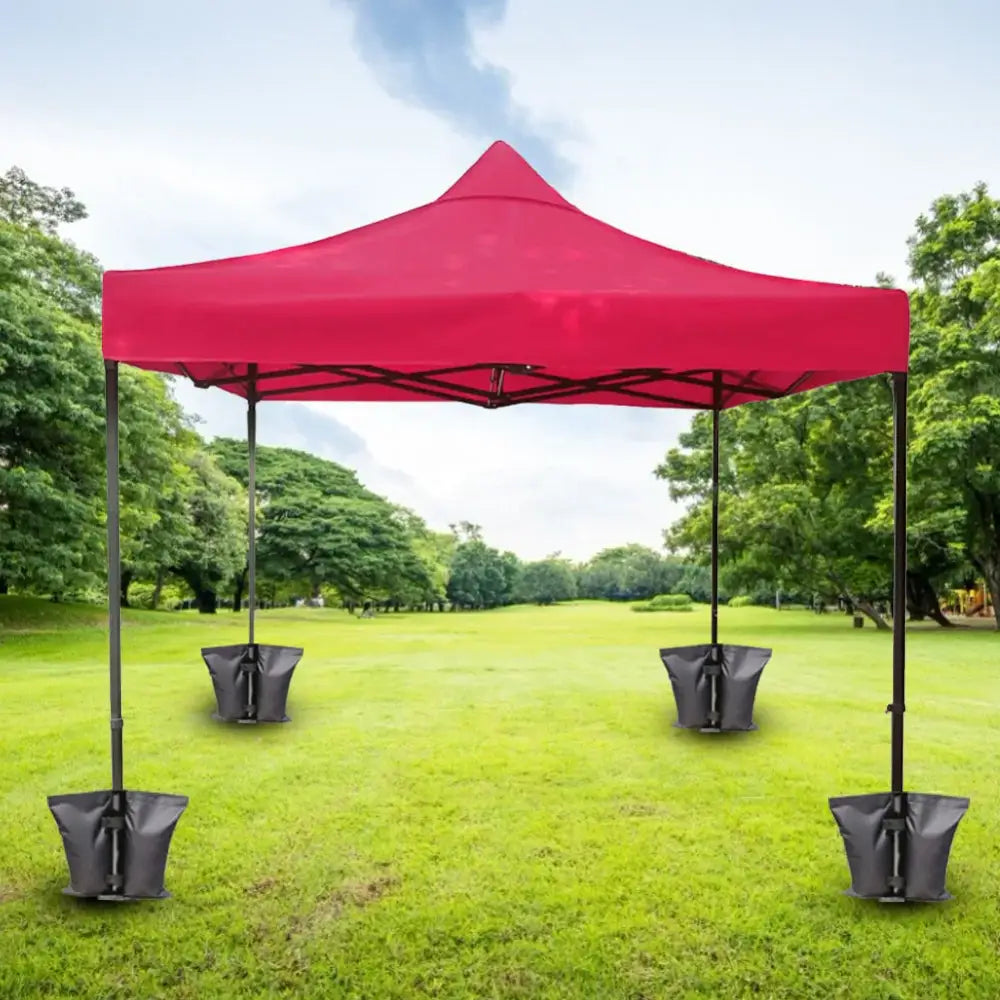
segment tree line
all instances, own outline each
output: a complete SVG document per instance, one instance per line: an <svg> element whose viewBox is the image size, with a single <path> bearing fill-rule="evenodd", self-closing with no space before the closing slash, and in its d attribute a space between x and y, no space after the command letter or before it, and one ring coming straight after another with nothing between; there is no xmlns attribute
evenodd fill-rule
<svg viewBox="0 0 1000 1000"><path fill-rule="evenodd" d="M940 610L939 595L952 588L970 589L977 579L985 579L1000 626L1000 204L982 183L966 193L941 197L918 219L909 241L911 356L909 407L909 504L907 609L911 617L950 624ZM829 386L799 396L747 405L723 412L720 425L722 444L720 515L722 578L731 589L774 589L792 584L821 598L845 600L882 626L891 595L892 428L890 387L884 376ZM655 473L670 484L672 498L689 501L686 515L665 533L671 552L703 552L709 536L711 416L699 413ZM893 279L880 274L878 283L892 287Z"/></svg>

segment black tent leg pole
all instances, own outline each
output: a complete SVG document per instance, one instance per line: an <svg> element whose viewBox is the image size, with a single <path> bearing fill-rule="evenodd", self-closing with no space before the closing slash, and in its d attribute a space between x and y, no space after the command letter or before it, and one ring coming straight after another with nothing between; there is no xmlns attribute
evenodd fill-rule
<svg viewBox="0 0 1000 1000"><path fill-rule="evenodd" d="M48 804L61 834L71 882L64 892L71 896L119 902L170 896L162 884L171 833L189 800L183 796L125 790L123 771L121 667L121 580L119 436L119 364L105 359L108 593L110 713L112 780L110 789L48 796Z"/></svg>
<svg viewBox="0 0 1000 1000"><path fill-rule="evenodd" d="M248 402L247 417L247 430L249 459L248 474L248 501L249 505L248 528L248 568L249 614L248 643L251 660L256 664L257 658L255 639L256 579L256 387L257 364L251 364L248 368L247 398ZM255 714L255 672L250 670L247 674L247 716L252 719Z"/></svg>
<svg viewBox="0 0 1000 1000"><path fill-rule="evenodd" d="M891 714L891 792L883 792L830 798L829 804L843 839L851 875L850 895L896 904L912 901L935 902L952 898L945 888L946 868L955 830L969 806L969 798L904 791L905 634L906 620L907 526L907 373L891 373L893 410L893 699L885 711Z"/></svg>
<svg viewBox="0 0 1000 1000"><path fill-rule="evenodd" d="M711 642L713 646L718 645L718 581L719 559L719 498L720 430L719 390L717 385L715 392L715 403L712 413L713 422L712 445L712 512L711 535Z"/></svg>
<svg viewBox="0 0 1000 1000"><path fill-rule="evenodd" d="M112 776L112 822L108 824L111 843L111 870L107 887L115 894L122 889L120 824L114 821L125 813L123 770L123 731L121 680L121 579L120 544L118 362L105 360L106 426L108 594L109 627L110 717Z"/></svg>
<svg viewBox="0 0 1000 1000"><path fill-rule="evenodd" d="M247 407L247 547L246 580L248 595L248 626L247 643L203 648L201 652L209 671L216 694L217 710L212 716L221 721L240 724L282 723L291 721L285 712L288 687L292 674L304 651L297 647L258 644L256 634L256 621L258 590L256 549L257 531L257 405L261 398L258 389L259 367L254 363L248 363L243 385Z"/></svg>
<svg viewBox="0 0 1000 1000"><path fill-rule="evenodd" d="M907 398L908 378L905 372L892 374L894 449L893 488L894 500L893 634L893 687L891 711L891 784L893 813L896 820L905 821L904 762L905 663L906 578L907 568ZM905 893L902 875L903 823L893 823L893 875L890 886L894 895L902 897Z"/></svg>
<svg viewBox="0 0 1000 1000"><path fill-rule="evenodd" d="M707 729L715 729L720 725L721 715L719 700L719 679L721 671L721 651L718 644L718 584L719 562L719 483L720 441L721 372L716 372L713 379L712 440L712 452L711 580L711 653L706 665L709 669L710 695L710 706Z"/></svg>

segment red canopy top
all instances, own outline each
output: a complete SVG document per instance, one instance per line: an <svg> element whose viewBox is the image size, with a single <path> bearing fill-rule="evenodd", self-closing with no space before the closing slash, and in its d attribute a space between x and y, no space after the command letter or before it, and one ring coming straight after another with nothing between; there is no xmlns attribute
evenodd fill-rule
<svg viewBox="0 0 1000 1000"><path fill-rule="evenodd" d="M908 368L908 299L905 292L778 278L731 268L638 239L583 213L555 191L510 146L498 141L442 197L424 206L321 241L260 254L173 267L104 274L103 347L105 357L263 399L384 400L455 399L491 407L523 402L578 402L654 406L712 407L780 396L828 383Z"/></svg>

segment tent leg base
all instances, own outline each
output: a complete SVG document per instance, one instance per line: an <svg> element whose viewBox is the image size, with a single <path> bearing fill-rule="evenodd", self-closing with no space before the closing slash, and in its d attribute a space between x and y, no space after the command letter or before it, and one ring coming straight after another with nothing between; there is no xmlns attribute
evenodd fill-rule
<svg viewBox="0 0 1000 1000"><path fill-rule="evenodd" d="M290 722L292 718L287 716L281 719L269 720L261 720L254 718L248 718L232 719L223 717L217 713L213 712L211 718L215 721L228 724L243 725L260 725L281 724Z"/></svg>
<svg viewBox="0 0 1000 1000"><path fill-rule="evenodd" d="M146 896L129 896L110 893L97 895L77 892L65 888L60 893L70 898L89 901L121 903L130 903L152 901L172 898L172 894L165 891L162 895Z"/></svg>
<svg viewBox="0 0 1000 1000"><path fill-rule="evenodd" d="M136 896L129 896L114 894L103 894L95 896L85 896L68 891L64 889L63 893L74 898L86 899L90 899L102 902L112 902L121 903L140 902L152 900L160 900L172 898L172 894L166 891L161 895L144 897Z"/></svg>
<svg viewBox="0 0 1000 1000"><path fill-rule="evenodd" d="M254 718L239 718L235 719L225 717L213 711L211 717L214 721L241 725L256 725L259 721Z"/></svg>
<svg viewBox="0 0 1000 1000"><path fill-rule="evenodd" d="M885 904L935 902L944 902L952 898L945 886L948 861L955 832L969 805L969 798L932 794L894 791L830 798L829 804L841 835L851 876L851 885L845 894L851 897Z"/></svg>
<svg viewBox="0 0 1000 1000"><path fill-rule="evenodd" d="M211 713L213 720L232 724L253 725L261 723L286 723L292 721L285 711L289 685L294 670L303 654L302 648L252 643L221 647L205 647L201 653L210 673L216 697L215 710Z"/></svg>
<svg viewBox="0 0 1000 1000"><path fill-rule="evenodd" d="M169 898L164 882L170 843L176 824L188 804L187 796L134 790L104 789L98 791L49 796L48 804L59 829L71 880L62 893L75 898L119 902Z"/></svg>
<svg viewBox="0 0 1000 1000"><path fill-rule="evenodd" d="M729 644L706 644L694 646L665 648L658 651L671 683L677 711L675 726L715 735L722 732L745 732L759 729L753 720L754 701L760 676L771 656L771 649Z"/></svg>

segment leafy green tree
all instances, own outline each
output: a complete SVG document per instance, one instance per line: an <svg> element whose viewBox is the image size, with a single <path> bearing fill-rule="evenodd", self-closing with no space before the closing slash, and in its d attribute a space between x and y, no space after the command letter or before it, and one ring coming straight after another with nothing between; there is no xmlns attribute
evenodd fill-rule
<svg viewBox="0 0 1000 1000"><path fill-rule="evenodd" d="M986 186L980 183L971 192L937 199L928 214L918 217L915 234L909 240L911 276L918 286L911 296L912 331L911 460L911 530L918 546L949 568L967 559L987 582L1000 628L1000 352L1000 201L990 197Z"/></svg>
<svg viewBox="0 0 1000 1000"><path fill-rule="evenodd" d="M13 166L0 179L0 217L18 226L37 229L49 235L55 235L60 224L78 221L87 217L86 208L69 188L57 189L40 185L29 178L21 168Z"/></svg>
<svg viewBox="0 0 1000 1000"><path fill-rule="evenodd" d="M189 520L191 510L189 494L197 485L190 461L192 452L204 451L204 443L191 427L189 419L171 394L168 384L160 375L122 366L119 379L120 425L122 605L129 605L129 588L135 580L145 580L154 584L150 599L153 607L157 606L161 589L172 567L182 562L192 526Z"/></svg>
<svg viewBox="0 0 1000 1000"><path fill-rule="evenodd" d="M0 592L11 586L59 595L93 586L99 580L103 473L103 428L101 398L103 372L95 323L100 274L93 261L54 234L56 225L74 215L67 207L60 218L59 206L34 195L29 181L16 168L0 178L0 475Z"/></svg>
<svg viewBox="0 0 1000 1000"><path fill-rule="evenodd" d="M704 603L711 603L711 576L709 566L689 563L684 565L683 570L669 592L687 595L695 602ZM728 600L731 592L724 580L720 580L719 591L719 599L723 604Z"/></svg>
<svg viewBox="0 0 1000 1000"><path fill-rule="evenodd" d="M525 564L522 569L515 593L515 597L519 602L546 605L573 599L577 594L576 579L572 565L568 560L557 557L550 557L543 560Z"/></svg>
<svg viewBox="0 0 1000 1000"><path fill-rule="evenodd" d="M635 543L604 549L579 569L579 594L584 597L617 600L647 599L661 593L671 592L684 571L684 565L677 559L666 559L652 549Z"/></svg>
<svg viewBox="0 0 1000 1000"><path fill-rule="evenodd" d="M104 457L104 367L100 349L99 308L101 269L96 259L59 235L59 227L87 216L72 191L40 186L15 167L0 178L0 554L0 592L10 586L57 595L99 587L104 577L105 462ZM178 485L185 467L181 452L200 446L160 375L123 367L120 372L121 498L123 561L123 601L137 574L159 579L176 557L175 547L186 535L186 510Z"/></svg>
<svg viewBox="0 0 1000 1000"><path fill-rule="evenodd" d="M411 542L412 551L422 567L422 572L409 578L401 587L397 586L397 595L404 605L442 608L447 596L449 569L456 543L455 536L449 532L438 532L430 530L422 519L410 511L401 510Z"/></svg>
<svg viewBox="0 0 1000 1000"><path fill-rule="evenodd" d="M399 593L426 592L429 586L428 570L415 552L411 516L362 486L353 471L316 456L289 448L257 447L256 476L259 510L257 556L262 573L279 581L301 580L312 596L319 597L324 585L334 588L347 601L392 597ZM226 471L246 485L248 480L246 443L221 437L212 443L212 451ZM237 573L234 607L239 607L245 578L245 563Z"/></svg>
<svg viewBox="0 0 1000 1000"><path fill-rule="evenodd" d="M472 522L462 520L454 524L450 524L449 527L453 535L459 542L474 541L483 541L483 532L481 526Z"/></svg>
<svg viewBox="0 0 1000 1000"><path fill-rule="evenodd" d="M247 500L245 492L237 481L223 472L210 454L198 447L186 452L182 465L177 469L180 499L184 506L183 534L173 542L173 563L169 569L186 582L195 596L200 613L216 613L219 590L245 562L247 545Z"/></svg>
<svg viewBox="0 0 1000 1000"><path fill-rule="evenodd" d="M516 554L511 551L505 551L500 554L501 592L501 598L500 603L505 604L510 603L513 599L523 574L524 565Z"/></svg>
<svg viewBox="0 0 1000 1000"><path fill-rule="evenodd" d="M494 608L510 603L519 568L516 557L509 553L502 554L482 541L480 531L470 532L464 529L464 523L456 532L456 544L450 568L447 595L453 606L474 609Z"/></svg>

